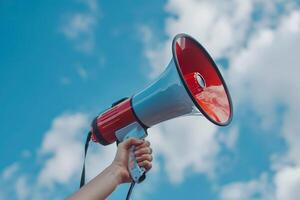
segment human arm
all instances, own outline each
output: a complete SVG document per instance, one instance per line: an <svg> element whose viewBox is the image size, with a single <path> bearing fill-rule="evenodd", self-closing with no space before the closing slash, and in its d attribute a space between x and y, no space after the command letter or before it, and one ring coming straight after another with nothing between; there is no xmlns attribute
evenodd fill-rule
<svg viewBox="0 0 300 200"><path fill-rule="evenodd" d="M116 188L120 184L124 183L131 182L130 174L127 167L128 163L128 159L129 149L132 145L136 146L135 151L136 158L140 167L144 167L147 171L151 169L152 165L151 163L152 159L150 144L148 141L140 140L131 138L123 142L118 145L118 149L114 161L109 166L98 175L85 185L77 192L68 198L68 200L79 200L83 199L88 200L99 200L106 199Z"/></svg>

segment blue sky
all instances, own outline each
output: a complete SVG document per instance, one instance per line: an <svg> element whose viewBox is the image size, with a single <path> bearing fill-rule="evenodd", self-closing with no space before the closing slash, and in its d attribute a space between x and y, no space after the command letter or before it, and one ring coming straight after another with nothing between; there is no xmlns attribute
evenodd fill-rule
<svg viewBox="0 0 300 200"><path fill-rule="evenodd" d="M0 3L0 96L0 132L3 138L0 142L0 199L62 199L77 189L82 161L84 138L92 118L115 101L125 96L130 96L148 85L163 71L171 56L171 41L176 34L183 32L190 34L202 43L216 60L229 87L234 104L234 118L230 126L219 128L200 118L190 117L175 119L149 129L149 139L153 146L155 159L153 168L145 182L135 188L134 199L300 199L297 190L300 186L299 127L300 100L298 79L299 69L298 55L300 51L300 14L299 1L262 0L200 1L191 0L187 1L174 0L162 1L124 1L120 2L87 0L61 1L29 1L25 3L5 0ZM93 143L88 160L88 177L92 178L112 161L116 146L104 147ZM124 199L128 185L121 185L110 199Z"/></svg>

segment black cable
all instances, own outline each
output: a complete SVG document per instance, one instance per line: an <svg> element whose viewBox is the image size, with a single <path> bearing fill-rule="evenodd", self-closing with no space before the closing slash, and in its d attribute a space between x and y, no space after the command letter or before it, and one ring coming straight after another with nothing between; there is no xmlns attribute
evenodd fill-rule
<svg viewBox="0 0 300 200"><path fill-rule="evenodd" d="M133 189L135 185L135 184L134 180L131 184L126 197L126 200L130 200L130 197L132 193Z"/></svg>
<svg viewBox="0 0 300 200"><path fill-rule="evenodd" d="M88 148L90 140L91 140L91 135L92 135L91 131L90 131L87 136L85 145L84 160L82 171L81 175L80 188L85 184L85 162Z"/></svg>

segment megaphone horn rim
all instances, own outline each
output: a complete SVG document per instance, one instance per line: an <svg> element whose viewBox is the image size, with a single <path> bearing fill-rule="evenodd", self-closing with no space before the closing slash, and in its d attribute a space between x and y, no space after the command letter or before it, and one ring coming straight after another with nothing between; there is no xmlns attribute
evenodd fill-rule
<svg viewBox="0 0 300 200"><path fill-rule="evenodd" d="M175 36L172 42L172 53L174 60L175 65L179 75L181 81L194 104L205 117L210 121L215 124L219 126L226 126L232 121L233 115L233 111L232 100L228 89L224 79L217 66L212 58L205 48L195 39L191 36L185 33L180 33ZM184 78L183 72L182 71L180 67L176 52L176 41L180 38L186 38L190 40L195 43L205 55L206 56L216 72L221 81L227 96L228 101L230 109L230 113L229 117L227 121L223 123L212 119L202 108L197 101L190 90Z"/></svg>

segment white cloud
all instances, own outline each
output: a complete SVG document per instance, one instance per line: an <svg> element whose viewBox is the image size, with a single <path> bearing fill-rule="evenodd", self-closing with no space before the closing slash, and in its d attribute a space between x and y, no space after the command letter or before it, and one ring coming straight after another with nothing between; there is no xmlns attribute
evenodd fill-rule
<svg viewBox="0 0 300 200"><path fill-rule="evenodd" d="M228 51L229 50L239 46L243 40L250 22L251 12L253 8L253 4L249 1L237 1L233 0L224 2L222 1L200 1L192 0L188 1L176 0L171 0L166 6L166 10L177 17L169 17L166 21L166 34L171 37L180 32L185 32L190 34L197 38L206 46L207 46L214 56L218 57L227 55Z"/></svg>
<svg viewBox="0 0 300 200"><path fill-rule="evenodd" d="M171 58L171 41L175 35L182 32L190 34L197 39L205 46L214 58L233 57L246 45L250 36L263 28L273 26L280 14L279 12L284 12L293 8L293 1L285 1L285 3L279 0L275 1L271 0L247 0L243 1L237 0L222 1L218 0L207 1L189 0L169 0L164 8L169 15L165 21L165 33L168 39L160 41L156 38L153 30L149 26L143 25L140 30L145 47L144 53L150 64L151 68L149 76L153 78L159 75L168 63ZM252 19L255 12L262 12L262 19L256 20ZM278 4L283 5L283 11L279 11L276 7Z"/></svg>
<svg viewBox="0 0 300 200"><path fill-rule="evenodd" d="M65 185L63 191L71 193L78 189L83 161L83 152L85 139L90 122L87 114L83 113L61 114L54 119L50 128L44 135L45 135L37 154L32 159L41 164L40 168L34 173L23 169L24 165L21 161L14 163L6 168L1 175L4 178L0 180L0 184L5 186L1 195L8 198L10 192L13 191L17 199L60 199L67 195L60 192L53 192L58 190L58 185ZM87 181L93 178L111 163L114 157L117 147L113 145L105 147L91 142L86 163L86 177ZM23 159L27 159L26 155ZM33 162L34 167L36 167Z"/></svg>
<svg viewBox="0 0 300 200"><path fill-rule="evenodd" d="M235 97L251 103L256 112L262 116L262 121L266 127L274 124L278 105L285 106L285 110L279 117L283 118L282 135L288 145L288 150L286 159L298 165L300 164L299 150L300 138L299 133L300 127L297 121L300 117L299 113L300 109L299 100L300 102L300 96L298 92L300 88L298 77L300 66L298 60L300 49L299 45L294 44L300 44L300 11L295 11L282 19L277 29L273 31L269 29L263 30L257 33L250 43L248 47L241 52L240 56L237 56L232 62L232 67L230 70L230 80L233 84L236 93Z"/></svg>
<svg viewBox="0 0 300 200"><path fill-rule="evenodd" d="M74 115L67 114L60 116L54 120L51 129L45 133L45 137L42 145L40 151L40 155L51 155L45 162L44 166L39 175L38 181L42 185L51 185L55 183L65 183L69 181L75 174L75 173L79 173L81 166L83 146L82 141L80 135L83 135L85 130L87 129L88 121L87 116L83 114L79 113Z"/></svg>
<svg viewBox="0 0 300 200"><path fill-rule="evenodd" d="M5 180L12 178L20 168L20 167L19 163L16 162L12 164L5 168L2 173L2 178Z"/></svg>
<svg viewBox="0 0 300 200"><path fill-rule="evenodd" d="M154 150L156 157L161 155L164 159L166 173L169 177L172 183L180 183L186 175L193 172L205 174L212 177L214 174L215 164L215 160L220 148L216 138L216 127L208 122L206 119L199 117L184 117L178 118L166 122L149 130L149 139L152 143L152 147ZM187 174L187 169L191 170Z"/></svg>
<svg viewBox="0 0 300 200"><path fill-rule="evenodd" d="M46 156L50 154L51 156L47 158L43 167L39 175L39 186L50 186L56 183L70 184L70 181L76 181L79 185L79 176L81 172L83 161L83 154L85 138L90 124L87 114L83 113L76 113L72 114L64 114L59 116L53 120L52 126L49 131L46 132L40 151L42 156ZM96 143L90 142L90 146L88 151L86 163L86 179L90 180L98 174L111 163L114 157L117 147L113 145L106 146L104 147ZM76 176L78 179L74 180Z"/></svg>
<svg viewBox="0 0 300 200"><path fill-rule="evenodd" d="M259 178L255 179L255 178L249 181L239 181L227 184L221 188L220 195L220 199L224 200L255 199L262 199L269 200L273 199L280 200L298 200L300 197L299 191L300 185L300 166L296 167L286 166L275 173L273 180L269 178L266 174L262 174Z"/></svg>
<svg viewBox="0 0 300 200"><path fill-rule="evenodd" d="M220 143L224 144L227 148L232 150L232 148L233 150L238 139L239 133L238 127L235 126L231 128L228 133L226 133L222 134L222 133L218 135L218 139L220 142Z"/></svg>
<svg viewBox="0 0 300 200"><path fill-rule="evenodd" d="M169 62L171 58L171 41L159 41L156 39L154 34L150 27L144 25L140 27L139 31L143 42L145 47L144 55L147 59L148 60L151 67L151 72L150 70L149 77L152 78L152 79L156 77L162 72Z"/></svg>
<svg viewBox="0 0 300 200"><path fill-rule="evenodd" d="M115 156L116 151L118 147L114 144L112 144L108 146L103 146L99 144L95 143L91 143L90 146L89 152L87 157L86 166L86 176L87 180L90 180L111 164Z"/></svg>
<svg viewBox="0 0 300 200"><path fill-rule="evenodd" d="M296 10L282 17L276 29L271 29L265 28L256 33L250 41L248 46L239 53L232 61L232 66L230 69L230 80L235 92L235 96L239 101L239 103L251 102L252 107L262 118L262 124L265 128L269 128L275 125L276 118L282 118L281 135L287 145L286 153L276 154L276 159L273 159L271 164L274 171L274 178L268 182L269 187L273 187L275 191L275 199L281 200L288 199L299 199L300 197L298 190L300 186L300 158L299 154L300 138L299 133L300 127L298 121L300 117L300 94L299 96L300 86L298 78L300 66L298 59L300 50L299 45L294 44L300 44L300 10ZM231 186L250 184L248 182L238 183L223 187L227 189ZM278 106L284 106L284 112L278 115ZM255 195L258 191L255 189L248 191L249 195ZM240 194L247 194L243 189ZM259 180L253 180L253 182L259 182ZM241 198L245 200L251 198Z"/></svg>
<svg viewBox="0 0 300 200"><path fill-rule="evenodd" d="M26 177L24 176L22 176L18 178L15 185L16 193L19 200L27 199L29 195L30 191L30 187Z"/></svg>
<svg viewBox="0 0 300 200"><path fill-rule="evenodd" d="M77 68L77 72L81 79L87 79L88 78L88 74L86 69L83 67L82 66L78 66Z"/></svg>
<svg viewBox="0 0 300 200"><path fill-rule="evenodd" d="M74 14L67 25L63 30L65 35L69 38L71 39L75 39L77 38L82 34L86 32L89 32L90 27L95 23L94 18L91 16L83 14L77 14Z"/></svg>
<svg viewBox="0 0 300 200"><path fill-rule="evenodd" d="M61 28L62 33L64 34L66 38L74 42L75 48L80 51L88 53L92 52L95 46L95 29L98 22L98 17L99 17L97 1L95 0L84 0L86 1L81 1L83 5L85 5L87 9L86 11L76 12L69 14L65 16L65 20Z"/></svg>
<svg viewBox="0 0 300 200"><path fill-rule="evenodd" d="M300 197L299 191L300 185L300 166L296 167L287 167L278 171L274 179L275 184L276 188L276 198L279 200L287 200L285 199L292 200L298 200Z"/></svg>
<svg viewBox="0 0 300 200"><path fill-rule="evenodd" d="M262 174L256 181L256 179L248 181L242 182L235 182L227 185L223 187L221 192L220 195L220 199L225 200L239 200L244 199L242 200L253 199L259 199L270 200L274 199L272 188L270 187L268 182L268 178L266 174Z"/></svg>

